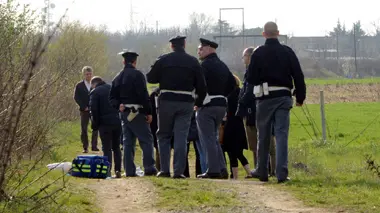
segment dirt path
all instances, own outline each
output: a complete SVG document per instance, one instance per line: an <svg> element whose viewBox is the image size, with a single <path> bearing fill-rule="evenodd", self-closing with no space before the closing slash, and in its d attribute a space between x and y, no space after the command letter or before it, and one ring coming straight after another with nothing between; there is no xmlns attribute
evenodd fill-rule
<svg viewBox="0 0 380 213"><path fill-rule="evenodd" d="M143 178L124 178L120 179L100 180L90 186L91 189L95 191L97 195L97 199L104 213L154 213L159 212L154 209L156 196L153 184Z"/></svg>
<svg viewBox="0 0 380 213"><path fill-rule="evenodd" d="M342 211L329 211L325 209L320 209L307 207L288 193L274 189L272 187L256 181L241 181L219 180L201 180L204 181L216 181L220 182L221 190L232 190L236 191L243 205L238 206L228 209L219 209L211 208L206 206L202 207L201 212L220 212L275 213L311 213L344 212ZM155 191L153 184L144 178L121 178L123 179L103 180L94 182L91 187L96 193L98 201L101 205L103 212L112 213L122 213L126 212L137 213L154 213L158 212L162 213L166 212L175 213L183 212L176 210L168 211L155 209L155 200L158 196Z"/></svg>

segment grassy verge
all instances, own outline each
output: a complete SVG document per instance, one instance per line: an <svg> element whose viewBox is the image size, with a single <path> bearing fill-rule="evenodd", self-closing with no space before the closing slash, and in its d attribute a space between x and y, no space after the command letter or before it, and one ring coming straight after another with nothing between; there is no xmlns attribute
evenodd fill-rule
<svg viewBox="0 0 380 213"><path fill-rule="evenodd" d="M42 174L48 171L46 165L50 163L70 161L78 154L81 149L81 145L79 137L79 125L75 123L62 123L53 131L50 140L55 140L59 146L52 150L30 174L20 188L22 188L38 178ZM86 183L84 179L82 179L65 176L66 185L63 191L52 197L57 203L52 203L44 205L42 212L99 212L99 209L96 205L94 192L90 190L86 187ZM39 191L44 186L58 179L59 180L45 191L49 193L62 187L64 182L59 178L63 176L63 173L59 171L52 171L33 184L21 193L18 199L8 204L5 212L23 212L30 209L35 204L31 201L27 201L23 198L31 195ZM30 166L30 162L25 162L21 167L26 169L20 171L20 175L24 174ZM10 184L15 184L17 180L13 180ZM41 193L40 198L46 195L45 193Z"/></svg>
<svg viewBox="0 0 380 213"><path fill-rule="evenodd" d="M380 78L374 77L376 78L370 78L356 79L338 78L319 79L318 78L314 79L306 79L307 86L308 85L326 85L353 84L363 84L380 83Z"/></svg>
<svg viewBox="0 0 380 213"><path fill-rule="evenodd" d="M355 212L380 212L380 206L379 202L380 192L380 179L366 168L367 167L365 155L372 155L375 162L380 163L380 119L368 125L379 113L380 103L347 103L343 104L332 104L326 106L326 116L328 127L328 140L325 144L317 140L311 140L309 135L300 123L306 124L306 129L313 135L311 125L309 125L305 115L300 108L293 109L292 115L290 139L289 164L291 167L290 171L293 181L285 187L294 191L298 198L303 199L308 205L339 207L352 210ZM317 127L320 131L320 114L318 105L311 105L307 108L318 126ZM308 168L293 166L295 163L301 163ZM301 122L297 119L295 115L299 117ZM352 141L356 136L356 140ZM363 131L368 126L364 133Z"/></svg>

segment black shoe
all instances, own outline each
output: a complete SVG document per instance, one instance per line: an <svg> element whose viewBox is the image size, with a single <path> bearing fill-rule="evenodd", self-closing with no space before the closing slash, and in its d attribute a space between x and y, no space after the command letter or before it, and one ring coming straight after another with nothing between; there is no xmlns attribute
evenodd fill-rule
<svg viewBox="0 0 380 213"><path fill-rule="evenodd" d="M157 170L152 170L154 171L144 172L144 176L156 176L157 174Z"/></svg>
<svg viewBox="0 0 380 213"><path fill-rule="evenodd" d="M222 169L221 172L220 176L222 176L219 178L224 179L228 179L229 177L228 173L226 169ZM231 174L231 180L233 177L232 176L234 175Z"/></svg>
<svg viewBox="0 0 380 213"><path fill-rule="evenodd" d="M264 177L262 177L258 174L256 170L252 171L251 174L252 178L254 178L258 179L262 182L268 182L269 180L268 181L268 176Z"/></svg>
<svg viewBox="0 0 380 213"><path fill-rule="evenodd" d="M115 178L121 178L121 172L120 171L116 171L115 174Z"/></svg>
<svg viewBox="0 0 380 213"><path fill-rule="evenodd" d="M278 180L278 182L279 184L289 182L291 180L288 176L286 179L282 180Z"/></svg>
<svg viewBox="0 0 380 213"><path fill-rule="evenodd" d="M160 172L155 176L159 177L163 177L170 178L170 176L171 178L170 173L166 173L161 171L162 172Z"/></svg>
<svg viewBox="0 0 380 213"><path fill-rule="evenodd" d="M136 172L135 174L126 174L126 177L137 177L137 176Z"/></svg>
<svg viewBox="0 0 380 213"><path fill-rule="evenodd" d="M203 173L205 174L198 175L197 178L204 179L221 179L222 177L220 173ZM228 180L228 175L227 178Z"/></svg>
<svg viewBox="0 0 380 213"><path fill-rule="evenodd" d="M186 179L186 176L182 175L175 175L174 174L173 179Z"/></svg>
<svg viewBox="0 0 380 213"><path fill-rule="evenodd" d="M91 149L93 150L91 151L101 151L96 147Z"/></svg>
<svg viewBox="0 0 380 213"><path fill-rule="evenodd" d="M85 149L81 152L84 153L88 153L88 151L89 150Z"/></svg>

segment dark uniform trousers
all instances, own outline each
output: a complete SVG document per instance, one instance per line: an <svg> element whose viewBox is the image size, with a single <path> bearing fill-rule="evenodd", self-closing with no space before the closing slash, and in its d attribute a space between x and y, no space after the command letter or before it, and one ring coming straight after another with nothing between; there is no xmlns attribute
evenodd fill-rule
<svg viewBox="0 0 380 213"><path fill-rule="evenodd" d="M83 145L83 149L87 150L89 145L88 136L88 126L90 119L90 115L89 111L82 111L80 112L81 122L81 140ZM98 140L98 131L92 131L92 141L91 139L92 145L92 149L97 149Z"/></svg>
<svg viewBox="0 0 380 213"><path fill-rule="evenodd" d="M196 117L200 141L205 150L208 168L206 172L209 173L219 173L226 168L226 163L224 158L224 154L218 139L218 129L221 124L226 111L226 107L216 106L210 106L206 107L201 107L197 112Z"/></svg>
<svg viewBox="0 0 380 213"><path fill-rule="evenodd" d="M139 141L140 147L142 150L143 165L145 173L151 173L156 172L154 156L153 149L153 136L151 132L150 127L146 120L145 114L139 114L131 121L127 120L130 110L126 109L124 112L120 113L121 121L122 119L123 141L124 161L124 165L125 171L127 176L136 176L136 167L134 161L136 145L136 139L140 140Z"/></svg>
<svg viewBox="0 0 380 213"><path fill-rule="evenodd" d="M99 128L99 132L102 143L102 148L104 153L105 154L103 155L108 157L108 161L111 163L110 172L112 168L112 160L113 159L114 159L114 171L121 171L121 157L120 142L121 126L119 125L113 125L107 126L102 124ZM113 158L112 159L112 155L112 151L113 153Z"/></svg>
<svg viewBox="0 0 380 213"><path fill-rule="evenodd" d="M269 152L273 128L276 141L276 175L279 180L285 180L288 176L288 136L290 121L290 110L292 107L292 101L291 97L284 96L282 97L260 100L257 101L257 110L256 114L257 118L258 140L258 164L257 171L261 177L268 177L268 168Z"/></svg>
<svg viewBox="0 0 380 213"><path fill-rule="evenodd" d="M157 134L159 151L160 157L161 171L165 173L170 173L170 162L171 140L174 135L174 157L173 161L174 165L174 175L183 175L185 171L187 154L187 139L190 126L191 122L191 118L194 111L194 103L192 102L168 101L159 99L158 114L158 129Z"/></svg>

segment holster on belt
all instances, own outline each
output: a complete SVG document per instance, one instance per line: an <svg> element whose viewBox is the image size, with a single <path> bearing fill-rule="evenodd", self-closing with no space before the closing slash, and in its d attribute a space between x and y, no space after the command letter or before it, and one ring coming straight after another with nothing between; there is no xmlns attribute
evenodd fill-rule
<svg viewBox="0 0 380 213"><path fill-rule="evenodd" d="M127 115L127 119L130 123L139 113L139 111L133 107L131 107L130 110L128 117Z"/></svg>

